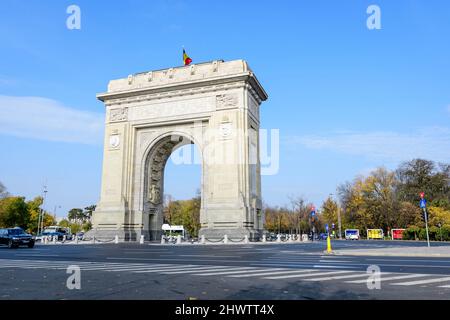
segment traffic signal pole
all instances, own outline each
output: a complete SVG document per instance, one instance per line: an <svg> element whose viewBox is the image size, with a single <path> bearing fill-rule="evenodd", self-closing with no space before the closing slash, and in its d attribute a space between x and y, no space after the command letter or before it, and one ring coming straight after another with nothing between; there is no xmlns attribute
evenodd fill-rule
<svg viewBox="0 0 450 320"><path fill-rule="evenodd" d="M428 218L427 214L426 205L427 202L425 198L425 194L426 193L422 192L420 194L421 201L420 202L420 207L423 209L425 221L426 227L427 245L429 248L430 246L429 236L428 225Z"/></svg>
<svg viewBox="0 0 450 320"><path fill-rule="evenodd" d="M427 242L427 246L430 247L429 235L428 226L428 220L426 207L424 208L423 208L425 219L426 228Z"/></svg>

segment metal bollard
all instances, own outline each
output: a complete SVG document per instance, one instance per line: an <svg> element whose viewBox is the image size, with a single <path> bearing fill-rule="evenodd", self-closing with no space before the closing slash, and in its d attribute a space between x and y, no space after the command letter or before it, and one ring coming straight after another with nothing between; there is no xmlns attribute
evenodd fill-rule
<svg viewBox="0 0 450 320"><path fill-rule="evenodd" d="M301 242L302 241L301 236L301 234L298 234L297 237L297 242Z"/></svg>
<svg viewBox="0 0 450 320"><path fill-rule="evenodd" d="M75 243L78 244L79 238L78 240L78 236L75 236Z"/></svg>
<svg viewBox="0 0 450 320"><path fill-rule="evenodd" d="M144 244L144 235L141 235L140 238L140 244Z"/></svg>
<svg viewBox="0 0 450 320"><path fill-rule="evenodd" d="M93 240L93 244L95 244L96 243L96 239L94 235Z"/></svg>
<svg viewBox="0 0 450 320"><path fill-rule="evenodd" d="M247 244L249 243L248 235L245 235L244 238L244 243Z"/></svg>
<svg viewBox="0 0 450 320"><path fill-rule="evenodd" d="M279 233L277 236L277 240L276 241L277 243L281 243L281 236Z"/></svg>
<svg viewBox="0 0 450 320"><path fill-rule="evenodd" d="M176 245L177 244L181 244L181 235L177 235Z"/></svg>
<svg viewBox="0 0 450 320"><path fill-rule="evenodd" d="M165 238L163 234L161 237L161 244L165 244Z"/></svg>
<svg viewBox="0 0 450 320"><path fill-rule="evenodd" d="M201 238L201 244L205 244L205 235L202 235Z"/></svg>
<svg viewBox="0 0 450 320"><path fill-rule="evenodd" d="M262 237L262 242L265 243L266 241L266 236L264 233Z"/></svg>
<svg viewBox="0 0 450 320"><path fill-rule="evenodd" d="M48 244L48 240L47 236L44 236L42 240L44 243L44 244Z"/></svg>
<svg viewBox="0 0 450 320"><path fill-rule="evenodd" d="M63 241L61 242L65 243L66 239L66 235L63 235Z"/></svg>
<svg viewBox="0 0 450 320"><path fill-rule="evenodd" d="M53 244L56 244L57 237L55 236L53 236L52 239Z"/></svg>
<svg viewBox="0 0 450 320"><path fill-rule="evenodd" d="M228 243L228 236L226 235L224 235L223 243L226 244Z"/></svg>
<svg viewBox="0 0 450 320"><path fill-rule="evenodd" d="M288 242L293 242L293 237L292 239L293 236L292 235L288 235Z"/></svg>
<svg viewBox="0 0 450 320"><path fill-rule="evenodd" d="M119 243L119 236L117 235L115 235L114 243L117 244Z"/></svg>

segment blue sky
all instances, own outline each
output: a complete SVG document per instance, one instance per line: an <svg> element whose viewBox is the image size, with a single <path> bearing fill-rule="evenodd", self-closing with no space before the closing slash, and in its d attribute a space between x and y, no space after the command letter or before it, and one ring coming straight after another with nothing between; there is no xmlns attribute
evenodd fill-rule
<svg viewBox="0 0 450 320"><path fill-rule="evenodd" d="M263 176L262 185L264 202L274 205L287 204L289 195L301 195L318 205L343 182L380 166L394 168L402 161L418 157L450 162L450 3L446 1L317 1L119 1L21 1L3 0L0 7L0 179L11 193L31 198L41 193L43 182L48 186L47 211L56 208L59 217L73 207L82 207L98 202L101 178L104 106L94 98L96 93L104 92L110 79L125 77L132 73L181 65L181 45L195 61L246 59L269 94L269 100L261 106L262 128L280 130L280 169L277 175ZM170 163L166 169L166 192L179 199L192 197L199 186L200 166L176 166ZM66 29L67 7L76 3L81 9L81 30ZM368 30L366 8L373 3L381 8L381 30Z"/></svg>

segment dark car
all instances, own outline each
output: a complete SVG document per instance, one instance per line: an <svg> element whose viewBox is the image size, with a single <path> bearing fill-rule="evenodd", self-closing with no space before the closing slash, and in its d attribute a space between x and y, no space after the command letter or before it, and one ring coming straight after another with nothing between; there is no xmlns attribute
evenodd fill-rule
<svg viewBox="0 0 450 320"><path fill-rule="evenodd" d="M16 248L20 246L27 246L30 248L34 248L35 240L32 235L26 233L23 229L19 228L9 228L7 229L0 229L0 244L6 245L10 248Z"/></svg>

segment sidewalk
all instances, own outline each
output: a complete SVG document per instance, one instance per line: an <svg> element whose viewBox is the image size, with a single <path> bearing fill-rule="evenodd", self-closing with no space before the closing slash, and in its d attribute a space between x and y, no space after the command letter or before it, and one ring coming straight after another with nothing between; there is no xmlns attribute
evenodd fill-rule
<svg viewBox="0 0 450 320"><path fill-rule="evenodd" d="M332 252L336 255L364 256L384 256L407 257L450 257L450 247L431 247L430 248L426 247L405 247L387 248L365 249L353 249L335 250Z"/></svg>

